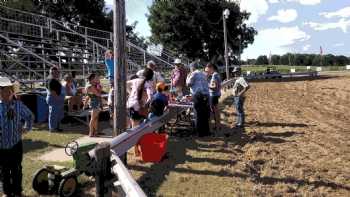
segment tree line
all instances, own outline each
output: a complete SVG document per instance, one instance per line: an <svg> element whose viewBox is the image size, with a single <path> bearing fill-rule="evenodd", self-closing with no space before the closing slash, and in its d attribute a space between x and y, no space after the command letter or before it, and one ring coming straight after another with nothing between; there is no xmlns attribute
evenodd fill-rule
<svg viewBox="0 0 350 197"><path fill-rule="evenodd" d="M328 54L324 55L316 54L302 54L298 53L294 54L290 53L287 53L283 55L272 55L269 57L265 55L261 55L256 59L249 59L246 61L242 62L243 64L254 65L283 65L304 66L342 66L349 65L350 63L350 57L347 57L343 55L338 55Z"/></svg>

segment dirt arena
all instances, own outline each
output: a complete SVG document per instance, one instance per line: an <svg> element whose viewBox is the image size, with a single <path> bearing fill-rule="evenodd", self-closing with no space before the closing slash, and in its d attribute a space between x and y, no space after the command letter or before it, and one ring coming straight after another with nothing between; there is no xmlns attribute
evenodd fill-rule
<svg viewBox="0 0 350 197"><path fill-rule="evenodd" d="M192 135L184 136L171 136L168 149L168 158L159 164L145 164L135 160L130 152L129 157L129 167L132 173L147 195L152 196L276 196L350 196L350 75L337 76L333 75L316 80L281 82L258 82L252 83L246 99L247 126L244 132L236 131L229 128L234 120L234 111L232 107L230 97L225 98L221 105L226 125L225 129L217 137L199 138ZM231 133L231 137L225 137L223 133Z"/></svg>

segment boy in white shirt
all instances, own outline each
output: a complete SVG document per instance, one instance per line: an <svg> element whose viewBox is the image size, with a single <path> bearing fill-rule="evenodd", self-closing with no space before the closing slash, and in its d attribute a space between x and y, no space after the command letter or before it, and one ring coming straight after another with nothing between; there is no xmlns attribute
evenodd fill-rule
<svg viewBox="0 0 350 197"><path fill-rule="evenodd" d="M244 93L249 89L249 85L245 79L241 74L241 68L239 67L235 67L233 71L233 72L235 76L236 80L233 87L234 105L236 110L237 116L236 123L234 126L234 127L239 128L243 128L244 126L245 117L244 108L244 99L245 101Z"/></svg>

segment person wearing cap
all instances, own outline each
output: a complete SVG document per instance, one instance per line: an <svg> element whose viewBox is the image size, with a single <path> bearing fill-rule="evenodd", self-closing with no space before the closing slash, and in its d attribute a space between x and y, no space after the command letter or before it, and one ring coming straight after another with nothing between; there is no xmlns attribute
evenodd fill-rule
<svg viewBox="0 0 350 197"><path fill-rule="evenodd" d="M155 62L152 60L151 60L147 62L146 68L151 69L153 72L153 77L151 82L153 83L153 88L155 89L156 84L160 82L165 82L165 81L160 72L156 71L157 67ZM139 71L135 74L140 78L144 77L143 76L143 72L144 74L145 69L143 69Z"/></svg>
<svg viewBox="0 0 350 197"><path fill-rule="evenodd" d="M168 105L168 97L163 93L168 90L168 86L163 82L159 82L156 86L156 88L157 92L154 94L150 103L150 112L148 118L150 119L154 117L163 115L165 109Z"/></svg>
<svg viewBox="0 0 350 197"><path fill-rule="evenodd" d="M61 132L62 130L60 127L60 123L64 116L64 108L65 90L62 86L59 79L60 73L58 68L53 66L50 70L50 75L48 80L47 91L47 95L46 100L49 107L49 115L48 119L49 127L50 132L56 131L57 132Z"/></svg>
<svg viewBox="0 0 350 197"><path fill-rule="evenodd" d="M0 159L0 167L2 171L3 193L7 196L21 196L22 190L22 162L23 156L22 135L31 130L33 121L33 113L20 101L15 99L15 95L14 86L8 78L4 77L0 77Z"/></svg>
<svg viewBox="0 0 350 197"><path fill-rule="evenodd" d="M245 98L244 96L245 92L249 89L249 85L245 79L241 74L242 74L241 69L240 67L235 67L233 71L233 73L235 77L236 80L233 87L233 91L234 105L236 110L237 116L236 123L233 127L240 128L244 127L245 119L244 106L244 102Z"/></svg>
<svg viewBox="0 0 350 197"><path fill-rule="evenodd" d="M216 65L209 63L208 62L205 69L209 76L209 80L210 106L212 112L214 117L215 123L215 130L220 130L221 126L220 119L220 111L218 107L219 99L221 95L221 78L219 73L218 72L218 68Z"/></svg>
<svg viewBox="0 0 350 197"><path fill-rule="evenodd" d="M209 88L206 74L200 70L200 65L198 62L194 62L190 64L191 73L187 76L186 83L190 89L192 96L193 103L196 119L195 123L195 127L197 132L200 137L209 136L210 134L209 121L210 117L209 94Z"/></svg>
<svg viewBox="0 0 350 197"><path fill-rule="evenodd" d="M181 59L175 59L174 64L175 68L173 70L171 74L171 82L172 90L175 91L176 97L182 97L183 95L183 90L186 84L187 72L183 65L181 61Z"/></svg>

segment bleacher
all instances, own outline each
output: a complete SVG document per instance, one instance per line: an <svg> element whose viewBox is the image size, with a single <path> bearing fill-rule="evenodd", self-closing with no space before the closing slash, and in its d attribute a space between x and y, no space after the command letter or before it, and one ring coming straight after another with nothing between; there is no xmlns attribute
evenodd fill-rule
<svg viewBox="0 0 350 197"><path fill-rule="evenodd" d="M29 80L33 80L46 79L50 66L57 65L62 69L63 73L67 72L76 71L78 75L85 77L89 73L93 71L104 75L105 70L104 61L104 53L107 49L111 49L113 45L113 36L112 32L104 31L62 22L48 17L6 7L0 5L0 73L14 79ZM163 49L161 54L155 55L147 52L147 49L142 48L130 42L127 42L127 51L128 73L134 73L146 64L147 61L152 60L156 62L160 70L166 72L172 69L172 63L176 56L169 50ZM185 58L184 62L189 62Z"/></svg>

